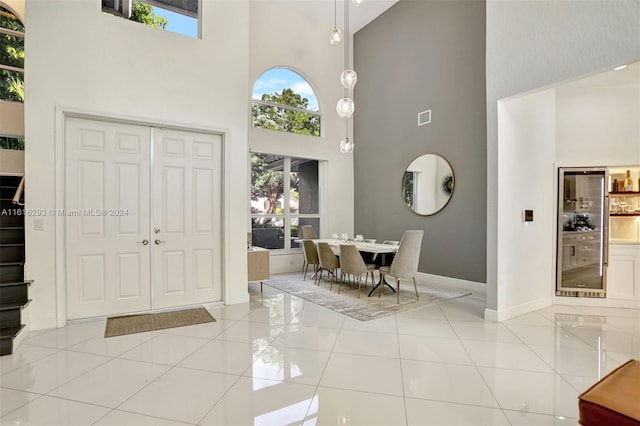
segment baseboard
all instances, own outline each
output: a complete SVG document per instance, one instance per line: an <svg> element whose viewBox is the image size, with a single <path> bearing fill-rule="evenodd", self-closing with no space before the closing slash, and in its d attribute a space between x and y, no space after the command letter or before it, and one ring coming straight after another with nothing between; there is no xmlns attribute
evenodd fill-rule
<svg viewBox="0 0 640 426"><path fill-rule="evenodd" d="M553 304L553 299L549 296L544 298L535 300L501 310L496 310L485 308L484 315L485 320L493 322L500 322L525 314Z"/></svg>
<svg viewBox="0 0 640 426"><path fill-rule="evenodd" d="M417 273L417 279L451 287L455 287L463 289L470 290L474 292L486 293L487 285L483 283L476 282L455 278L419 272Z"/></svg>
<svg viewBox="0 0 640 426"><path fill-rule="evenodd" d="M560 296L553 296L553 304L560 305L581 306L604 307L621 308L640 309L640 300L629 299L605 298L572 297Z"/></svg>

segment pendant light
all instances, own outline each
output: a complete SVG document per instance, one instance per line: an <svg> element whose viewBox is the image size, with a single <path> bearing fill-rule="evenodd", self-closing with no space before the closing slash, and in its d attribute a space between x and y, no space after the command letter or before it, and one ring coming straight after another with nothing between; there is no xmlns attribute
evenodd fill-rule
<svg viewBox="0 0 640 426"><path fill-rule="evenodd" d="M352 3L357 7L364 1L362 0L352 0Z"/></svg>
<svg viewBox="0 0 640 426"><path fill-rule="evenodd" d="M330 32L330 36L329 40L331 45L337 46L338 45L342 42L343 38L343 32L339 27L338 29L336 20L337 10L337 0L334 0L334 26Z"/></svg>

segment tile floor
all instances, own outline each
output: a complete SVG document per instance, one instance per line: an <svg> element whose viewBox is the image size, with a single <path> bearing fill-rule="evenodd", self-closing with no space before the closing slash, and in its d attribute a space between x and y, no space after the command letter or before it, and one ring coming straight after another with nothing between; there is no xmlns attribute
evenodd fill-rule
<svg viewBox="0 0 640 426"><path fill-rule="evenodd" d="M255 284L251 284L251 303L210 309L218 322L181 328L103 339L104 321L73 324L61 329L32 332L13 355L0 358L0 424L5 425L322 425L576 425L578 394L628 358L640 358L640 310L554 306L497 324L483 321L484 296L479 294L363 323L265 286L263 295Z"/></svg>

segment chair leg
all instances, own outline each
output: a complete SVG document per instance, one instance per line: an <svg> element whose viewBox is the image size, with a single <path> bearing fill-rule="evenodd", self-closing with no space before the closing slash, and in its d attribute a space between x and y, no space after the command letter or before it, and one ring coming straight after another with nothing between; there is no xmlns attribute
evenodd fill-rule
<svg viewBox="0 0 640 426"><path fill-rule="evenodd" d="M379 298L381 298L381 296L384 291L384 285L385 287L384 280L384 274L381 273L380 281Z"/></svg>
<svg viewBox="0 0 640 426"><path fill-rule="evenodd" d="M416 299L419 300L419 296L418 295L416 281L414 276L413 279L414 287L416 295Z"/></svg>
<svg viewBox="0 0 640 426"><path fill-rule="evenodd" d="M302 272L300 273L305 274L305 268L307 265L306 259L303 260Z"/></svg>
<svg viewBox="0 0 640 426"><path fill-rule="evenodd" d="M303 271L304 277L303 275L303 280L306 280L306 276L308 271L308 267L309 265L305 263L304 268L303 266Z"/></svg>
<svg viewBox="0 0 640 426"><path fill-rule="evenodd" d="M359 273L357 277L358 291L358 300L360 297L360 290L361 280L361 276ZM366 279L365 277L365 281L366 283Z"/></svg>
<svg viewBox="0 0 640 426"><path fill-rule="evenodd" d="M344 272L341 272L340 277L338 292L339 295L341 291L341 289L342 283L344 282L345 274Z"/></svg>
<svg viewBox="0 0 640 426"><path fill-rule="evenodd" d="M399 285L400 281L399 278L396 278L396 287L397 301L398 305L399 303L399 293L400 295L399 289Z"/></svg>

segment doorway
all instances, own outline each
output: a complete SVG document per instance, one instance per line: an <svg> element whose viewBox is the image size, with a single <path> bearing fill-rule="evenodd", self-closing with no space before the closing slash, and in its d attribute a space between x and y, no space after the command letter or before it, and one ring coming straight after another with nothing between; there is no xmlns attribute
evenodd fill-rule
<svg viewBox="0 0 640 426"><path fill-rule="evenodd" d="M65 209L57 214L64 216L66 244L66 291L67 319L74 319L144 311L218 301L222 300L222 250L221 221L222 139L221 135L163 129L147 126L68 117L65 122Z"/></svg>

